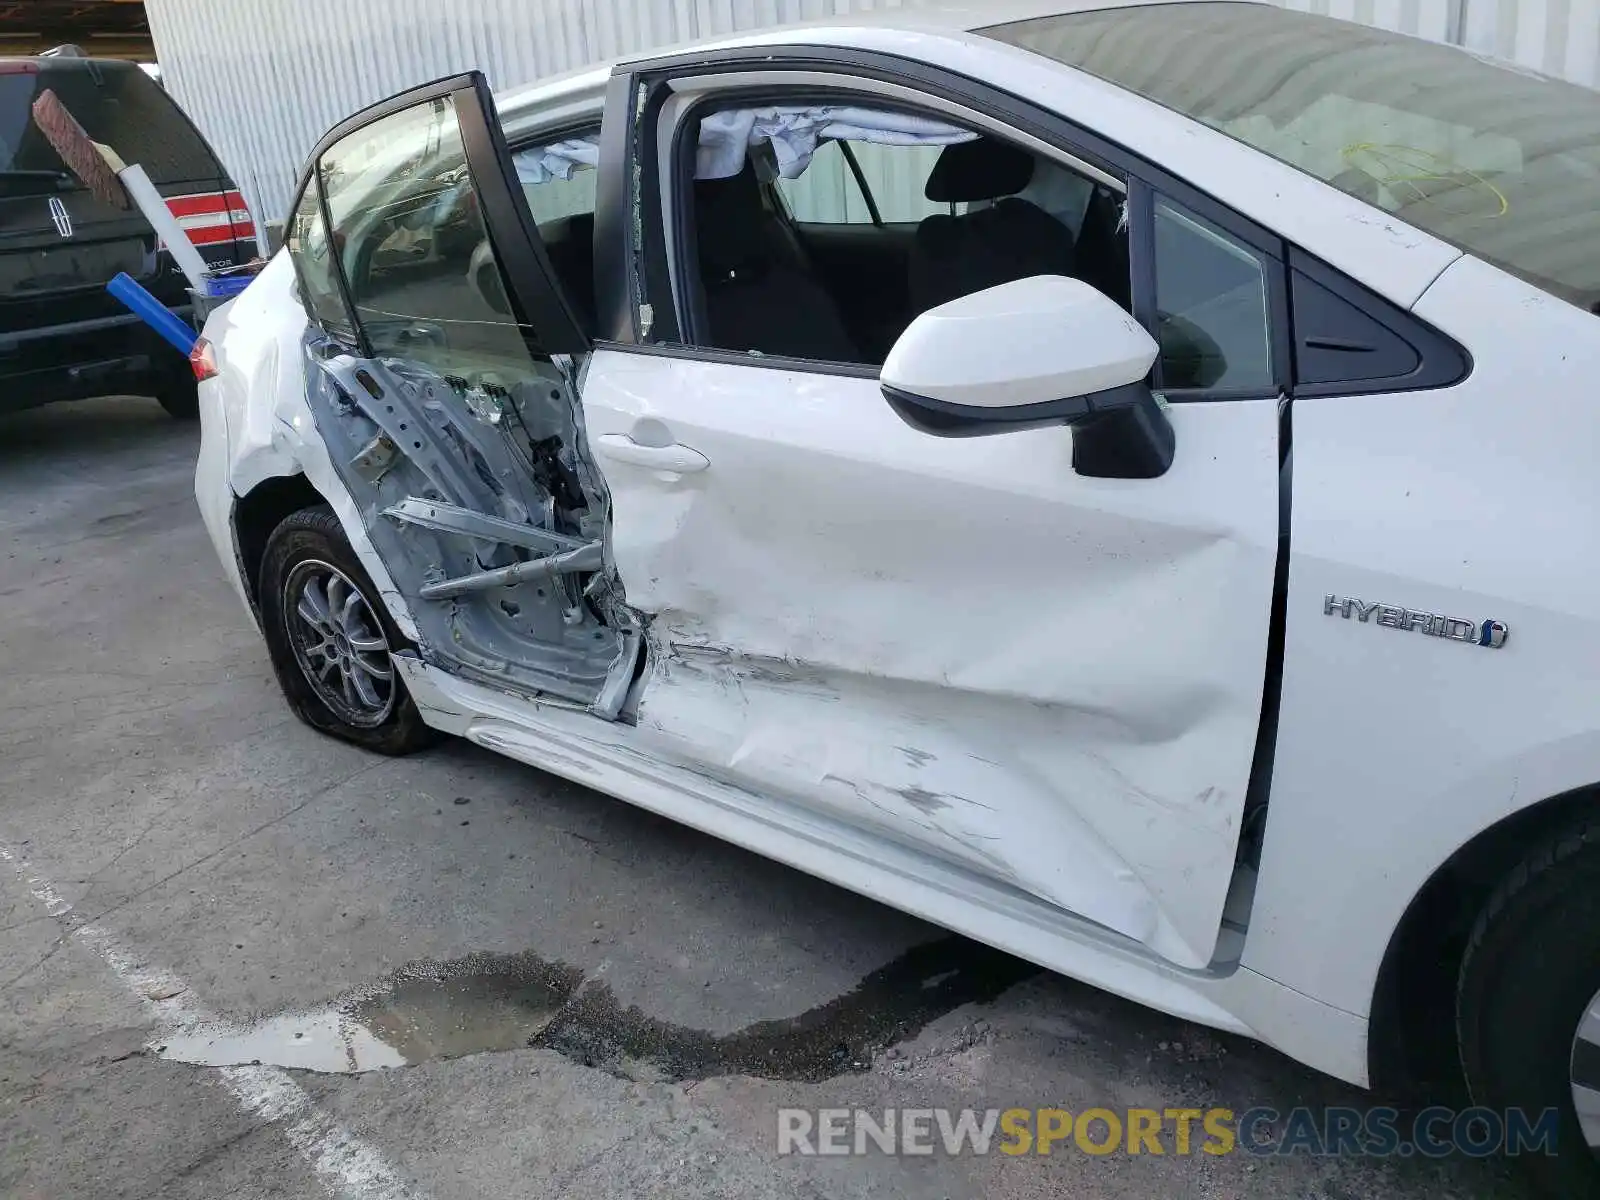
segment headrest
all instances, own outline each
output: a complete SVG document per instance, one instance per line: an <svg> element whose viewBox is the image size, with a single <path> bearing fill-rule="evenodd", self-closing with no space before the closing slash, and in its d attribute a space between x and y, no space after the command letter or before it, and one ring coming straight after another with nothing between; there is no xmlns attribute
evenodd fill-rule
<svg viewBox="0 0 1600 1200"><path fill-rule="evenodd" d="M1035 170L1035 159L1025 151L985 137L980 137L975 140L952 144L943 150L928 178L925 189L925 198L936 203L953 203L987 201L1014 195L1026 188L1031 181Z"/></svg>

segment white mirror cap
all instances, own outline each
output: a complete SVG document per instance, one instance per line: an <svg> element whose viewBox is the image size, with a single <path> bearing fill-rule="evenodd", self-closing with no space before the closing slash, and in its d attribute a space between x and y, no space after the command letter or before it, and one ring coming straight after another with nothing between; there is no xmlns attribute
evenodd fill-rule
<svg viewBox="0 0 1600 1200"><path fill-rule="evenodd" d="M881 383L898 391L958 405L989 408L1008 408L1090 394L1139 382L1148 375L1159 348L1149 333L1113 301L1081 280L1043 274L976 292L925 311L912 322L891 350L882 370Z"/></svg>

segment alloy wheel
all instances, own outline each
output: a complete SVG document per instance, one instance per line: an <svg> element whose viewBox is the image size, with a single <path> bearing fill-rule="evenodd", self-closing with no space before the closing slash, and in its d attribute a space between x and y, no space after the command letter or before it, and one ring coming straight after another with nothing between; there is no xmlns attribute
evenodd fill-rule
<svg viewBox="0 0 1600 1200"><path fill-rule="evenodd" d="M358 727L371 728L382 724L394 710L396 691L390 649L383 627L361 589L339 569L321 560L305 560L296 565L285 580L283 597L290 644L302 673L319 698L340 719Z"/></svg>
<svg viewBox="0 0 1600 1200"><path fill-rule="evenodd" d="M1600 1155L1600 993L1596 993L1586 1007L1573 1040L1570 1062L1570 1077L1573 1100L1585 1140L1592 1153Z"/></svg>

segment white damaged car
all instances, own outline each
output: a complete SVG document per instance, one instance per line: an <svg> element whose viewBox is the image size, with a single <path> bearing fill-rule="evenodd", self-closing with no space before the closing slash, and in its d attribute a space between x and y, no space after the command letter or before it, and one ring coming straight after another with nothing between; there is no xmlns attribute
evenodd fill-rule
<svg viewBox="0 0 1600 1200"><path fill-rule="evenodd" d="M290 707L311 726L389 754L458 734L1152 1007L1258 1039L1355 1084L1461 1079L1489 1109L1557 1114L1560 1154L1531 1161L1565 1195L1600 1186L1590 1146L1600 1145L1600 477L1600 95L1440 46L1265 5L1210 1L1154 6L979 5L765 33L592 70L492 99L480 75L450 78L387 100L331 130L308 161L282 251L241 297L212 315L195 356L204 426L196 495L226 572L258 622Z"/></svg>

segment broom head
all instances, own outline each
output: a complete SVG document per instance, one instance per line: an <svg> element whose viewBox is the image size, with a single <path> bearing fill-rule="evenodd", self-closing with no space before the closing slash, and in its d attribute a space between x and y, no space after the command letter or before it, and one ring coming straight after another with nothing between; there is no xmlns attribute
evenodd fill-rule
<svg viewBox="0 0 1600 1200"><path fill-rule="evenodd" d="M125 210L131 207L131 201L122 183L90 137L53 92L47 88L39 94L32 106L33 122L73 174L96 197L115 208Z"/></svg>

